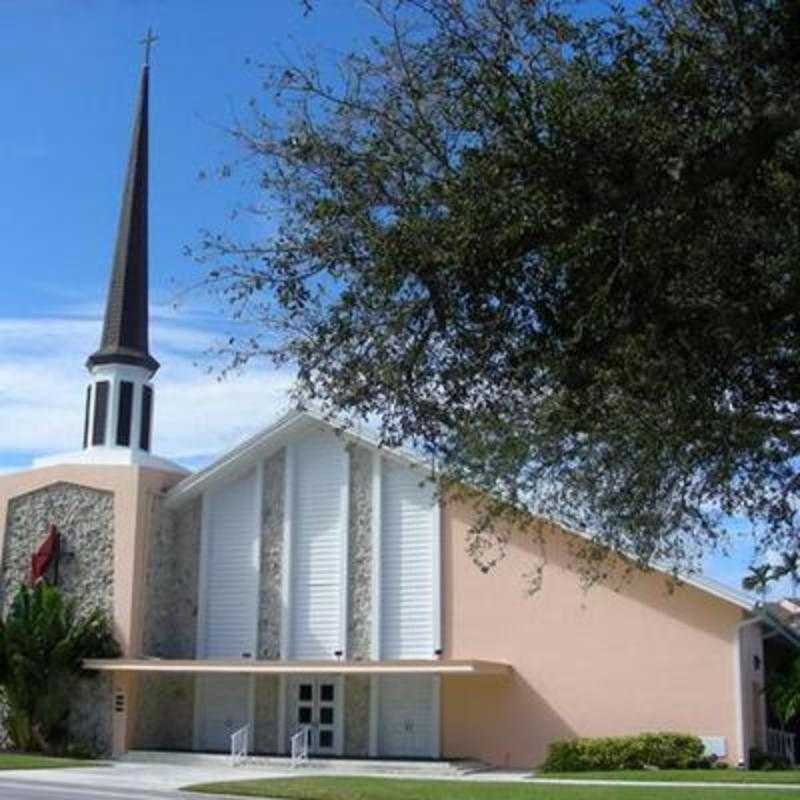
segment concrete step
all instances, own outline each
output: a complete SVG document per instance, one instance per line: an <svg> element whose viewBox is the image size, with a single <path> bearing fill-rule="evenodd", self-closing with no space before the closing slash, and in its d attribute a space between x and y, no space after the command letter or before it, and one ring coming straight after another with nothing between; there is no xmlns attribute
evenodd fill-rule
<svg viewBox="0 0 800 800"><path fill-rule="evenodd" d="M445 777L450 776L457 777L484 771L489 768L481 762L472 760L419 760L397 759L311 758L299 768L306 772L314 772L409 775ZM120 761L132 763L152 763L188 766L230 765L230 756L225 754L178 751L156 751L132 750L118 757ZM252 767L282 771L291 771L291 761L288 757L255 755L248 757L247 763L235 769L239 771Z"/></svg>

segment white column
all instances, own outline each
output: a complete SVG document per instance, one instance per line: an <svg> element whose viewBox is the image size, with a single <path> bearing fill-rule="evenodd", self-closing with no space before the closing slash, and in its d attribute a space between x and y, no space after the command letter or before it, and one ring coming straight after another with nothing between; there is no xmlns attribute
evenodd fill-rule
<svg viewBox="0 0 800 800"><path fill-rule="evenodd" d="M292 620L291 607L292 588L291 584L293 571L292 566L292 528L294 489L294 447L291 443L286 445L285 456L284 487L284 506L281 569L281 617L280 640L280 656L282 660L288 660L291 655L292 644L291 629Z"/></svg>
<svg viewBox="0 0 800 800"><path fill-rule="evenodd" d="M342 653L342 660L348 660L348 626L349 604L349 507L350 485L350 474L352 454L349 449L345 447L345 468L344 485L342 490L341 507L341 520L340 577L342 589L340 593L340 618L339 622L340 634L339 638L340 642L339 647Z"/></svg>
<svg viewBox="0 0 800 800"><path fill-rule="evenodd" d="M432 605L433 623L433 634L434 652L441 652L442 648L442 528L443 516L441 512L441 499L435 495L436 504L433 511L432 532L433 545L432 564L432 589L433 601Z"/></svg>
<svg viewBox="0 0 800 800"><path fill-rule="evenodd" d="M254 535L253 539L254 545L253 561L257 577L253 599L254 617L253 645L251 651L254 659L258 659L260 655L259 650L259 642L261 587L261 573L262 565L261 560L263 528L264 465L262 457L256 466L254 495Z"/></svg>
<svg viewBox="0 0 800 800"><path fill-rule="evenodd" d="M371 658L376 661L381 659L381 543L382 539L381 530L381 493L382 471L382 457L379 450L374 450L372 456L372 513L371 517L372 535L372 585L371 600L372 610L371 649Z"/></svg>

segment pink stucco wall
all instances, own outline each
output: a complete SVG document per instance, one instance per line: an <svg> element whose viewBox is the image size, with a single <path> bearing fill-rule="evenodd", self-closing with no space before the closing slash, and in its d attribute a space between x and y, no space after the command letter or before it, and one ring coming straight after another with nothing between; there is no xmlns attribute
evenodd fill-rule
<svg viewBox="0 0 800 800"><path fill-rule="evenodd" d="M556 738L626 734L647 731L677 731L726 738L730 760L738 761L740 746L737 735L735 642L742 609L694 588L683 585L670 594L664 575L639 573L616 588L601 584L583 592L568 545L573 537L552 525L534 521L543 536L543 546L524 533L515 532L508 541L506 558L487 574L478 570L465 550L471 514L463 504L448 504L443 517L443 623L445 658L480 658L507 662L514 667L514 677L505 683L494 679L444 679L442 685L442 750L445 757L470 757L501 765L529 768L544 759L548 742ZM543 585L538 593L528 595L529 574L543 564Z"/></svg>

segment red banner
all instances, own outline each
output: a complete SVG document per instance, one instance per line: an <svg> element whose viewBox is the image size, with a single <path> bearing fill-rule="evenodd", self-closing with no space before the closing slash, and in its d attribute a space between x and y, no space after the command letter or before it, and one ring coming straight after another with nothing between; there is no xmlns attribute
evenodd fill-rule
<svg viewBox="0 0 800 800"><path fill-rule="evenodd" d="M33 555L31 561L31 584L35 586L39 581L43 580L49 568L58 558L60 547L60 536L55 525L51 523L48 527L46 538Z"/></svg>

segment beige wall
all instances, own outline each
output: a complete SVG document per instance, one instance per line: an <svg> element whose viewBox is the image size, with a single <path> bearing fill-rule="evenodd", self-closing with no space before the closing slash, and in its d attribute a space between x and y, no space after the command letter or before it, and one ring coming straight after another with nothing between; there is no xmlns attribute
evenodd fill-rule
<svg viewBox="0 0 800 800"><path fill-rule="evenodd" d="M132 466L92 465L57 465L0 476L0 555L3 551L8 505L12 498L58 483L70 483L114 493L114 577L113 620L115 633L125 656L134 657L141 654L145 597L145 569L155 496L176 483L183 476L177 473ZM123 713L115 713L113 721L113 748L115 753L127 749L131 734L131 711L136 707L135 686L122 675L115 675L113 691L127 696L126 709Z"/></svg>
<svg viewBox="0 0 800 800"><path fill-rule="evenodd" d="M176 473L131 466L87 465L57 465L0 476L0 554L3 548L6 528L6 517L9 501L13 498L57 483L66 482L113 493L115 537L114 546L114 618L115 632L126 656L138 655L141 649L143 576L149 527L155 493L162 491L177 482L182 476Z"/></svg>
<svg viewBox="0 0 800 800"><path fill-rule="evenodd" d="M764 655L763 636L759 625L742 625L741 635L740 664L742 689L741 720L744 738L748 748L753 746L765 752L767 744L766 727L767 723L766 700L764 692Z"/></svg>
<svg viewBox="0 0 800 800"><path fill-rule="evenodd" d="M442 687L442 748L444 757L471 757L502 765L527 768L543 760L549 740L565 737L609 735L668 730L726 737L731 760L738 760L736 697L735 640L742 609L694 588L683 585L670 594L663 574L638 574L615 590L604 584L583 592L567 545L572 537L553 526L540 523L543 545L517 532L510 537L506 558L487 574L478 570L465 550L470 517L467 507L453 503L445 509L443 524L443 613L444 655L448 658L480 658L506 662L514 666L514 676L506 683L483 679L445 678ZM543 563L543 585L538 593L528 595L530 573Z"/></svg>

